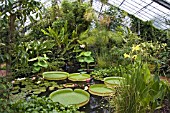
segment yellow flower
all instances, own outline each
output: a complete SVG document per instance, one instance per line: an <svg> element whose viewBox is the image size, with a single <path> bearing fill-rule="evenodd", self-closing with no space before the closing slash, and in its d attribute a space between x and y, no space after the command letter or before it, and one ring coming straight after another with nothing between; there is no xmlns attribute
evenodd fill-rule
<svg viewBox="0 0 170 113"><path fill-rule="evenodd" d="M129 55L125 53L124 56L124 58L130 58L130 55Z"/></svg>
<svg viewBox="0 0 170 113"><path fill-rule="evenodd" d="M137 57L137 55L133 55L132 58L132 59L136 59Z"/></svg>
<svg viewBox="0 0 170 113"><path fill-rule="evenodd" d="M140 45L135 46L133 45L132 49L132 53L134 51L140 50L140 46L139 48Z"/></svg>

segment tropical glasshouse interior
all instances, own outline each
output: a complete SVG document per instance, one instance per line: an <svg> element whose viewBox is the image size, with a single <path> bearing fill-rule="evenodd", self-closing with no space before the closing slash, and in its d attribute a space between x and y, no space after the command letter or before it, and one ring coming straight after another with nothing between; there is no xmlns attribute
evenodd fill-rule
<svg viewBox="0 0 170 113"><path fill-rule="evenodd" d="M0 0L0 113L170 113L170 0Z"/></svg>

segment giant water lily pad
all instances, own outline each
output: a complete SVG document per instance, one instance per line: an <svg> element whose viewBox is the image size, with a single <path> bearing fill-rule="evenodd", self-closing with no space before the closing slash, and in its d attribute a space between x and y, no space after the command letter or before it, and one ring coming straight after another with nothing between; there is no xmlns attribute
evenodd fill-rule
<svg viewBox="0 0 170 113"><path fill-rule="evenodd" d="M68 77L68 73L66 72L54 71L50 71L52 72L45 72L42 74L44 79L51 80L63 80L67 78Z"/></svg>
<svg viewBox="0 0 170 113"><path fill-rule="evenodd" d="M113 94L115 92L113 90L109 88L105 85L103 84L93 84L95 85L91 85L89 88L89 92L94 95L101 96L109 96Z"/></svg>
<svg viewBox="0 0 170 113"><path fill-rule="evenodd" d="M72 81L85 81L90 78L90 75L89 74L79 73L71 73L73 74L69 74L68 79Z"/></svg>
<svg viewBox="0 0 170 113"><path fill-rule="evenodd" d="M55 102L58 102L64 105L75 105L79 107L80 107L88 103L89 101L90 96L89 93L81 89L75 89L74 91L70 88L65 88L67 89L63 89L55 91L50 94L50 98Z"/></svg>
<svg viewBox="0 0 170 113"><path fill-rule="evenodd" d="M125 79L126 78L120 77L106 77L105 79L104 77L104 82L107 86L112 88L115 87L120 86L122 84Z"/></svg>

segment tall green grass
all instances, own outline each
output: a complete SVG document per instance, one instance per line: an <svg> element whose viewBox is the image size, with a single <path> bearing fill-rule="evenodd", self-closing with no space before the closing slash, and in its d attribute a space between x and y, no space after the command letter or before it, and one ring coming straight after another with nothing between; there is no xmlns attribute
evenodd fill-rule
<svg viewBox="0 0 170 113"><path fill-rule="evenodd" d="M124 71L121 73L124 78L125 76L126 80L122 85L122 87L116 89L116 93L114 97L113 96L113 101L115 108L115 112L118 113L144 113L148 112L151 113L156 109L162 106L162 101L164 98L166 94L167 90L167 84L163 83L165 82L160 81L158 76L152 76L150 73L150 71L147 65L147 63L137 62L132 63L134 64L129 64L128 66L122 67L120 68L126 68L126 71Z"/></svg>

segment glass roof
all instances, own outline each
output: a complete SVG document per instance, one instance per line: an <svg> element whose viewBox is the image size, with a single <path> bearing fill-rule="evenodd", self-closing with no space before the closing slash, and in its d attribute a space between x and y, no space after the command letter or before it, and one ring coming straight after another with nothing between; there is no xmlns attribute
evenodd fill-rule
<svg viewBox="0 0 170 113"><path fill-rule="evenodd" d="M166 29L170 28L170 25L166 25L166 19L170 19L170 0L108 0L108 4L103 6L102 11L103 11L107 9L108 8L107 5L112 5L118 7L123 10L131 14L144 21L150 21L152 20L155 27L162 29ZM100 0L94 0L93 6L95 10L99 12L100 10L101 5Z"/></svg>

